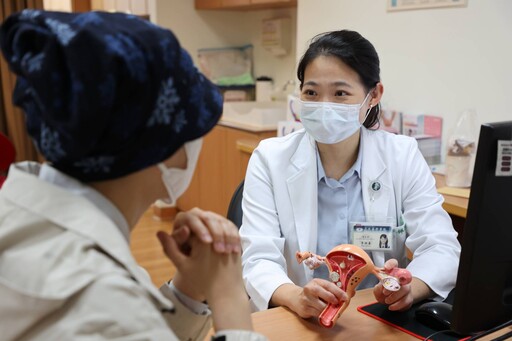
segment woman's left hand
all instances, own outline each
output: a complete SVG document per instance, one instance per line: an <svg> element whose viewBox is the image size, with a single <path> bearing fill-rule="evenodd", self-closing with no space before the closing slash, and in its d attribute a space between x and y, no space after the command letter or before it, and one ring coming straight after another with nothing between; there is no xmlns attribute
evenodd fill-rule
<svg viewBox="0 0 512 341"><path fill-rule="evenodd" d="M381 280L374 288L373 292L375 297L379 303L389 305L389 310L396 311L402 311L406 310L410 308L414 302L414 299L412 289L412 283L407 284L403 284L398 291L391 291L384 288ZM398 263L395 259L389 259L384 265L385 272L390 272L397 267Z"/></svg>
<svg viewBox="0 0 512 341"><path fill-rule="evenodd" d="M406 282L411 282L406 284L402 284L398 291L390 291L383 287L382 280L373 288L374 295L378 302L389 306L389 310L396 311L403 311L408 309L415 303L428 298L435 294L434 293L427 284L418 278L412 277L412 282L410 276ZM389 273L399 265L396 259L389 259L384 265L384 272Z"/></svg>
<svg viewBox="0 0 512 341"><path fill-rule="evenodd" d="M398 291L390 291L384 288L381 282L374 287L374 295L378 302L384 304L388 305L389 310L396 311L403 311L409 309L412 305L414 301L413 299L412 292L411 284L402 285Z"/></svg>

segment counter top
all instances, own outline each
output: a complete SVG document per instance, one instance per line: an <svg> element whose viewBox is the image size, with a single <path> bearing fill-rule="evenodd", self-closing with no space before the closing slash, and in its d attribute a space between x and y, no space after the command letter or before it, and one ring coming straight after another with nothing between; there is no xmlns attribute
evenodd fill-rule
<svg viewBox="0 0 512 341"><path fill-rule="evenodd" d="M443 208L450 214L464 218L466 218L469 200L468 198L460 197L452 195L442 194L445 200L443 204ZM445 176L441 174L433 172L436 182L436 187L439 188L446 186L445 181Z"/></svg>
<svg viewBox="0 0 512 341"><path fill-rule="evenodd" d="M277 131L277 125L270 125L266 126L254 125L236 122L235 121L231 121L221 118L218 123L219 125L237 129L253 132L258 132Z"/></svg>
<svg viewBox="0 0 512 341"><path fill-rule="evenodd" d="M253 139L238 139L236 142L236 148L241 151L246 153L251 154L258 145L259 144L259 140Z"/></svg>

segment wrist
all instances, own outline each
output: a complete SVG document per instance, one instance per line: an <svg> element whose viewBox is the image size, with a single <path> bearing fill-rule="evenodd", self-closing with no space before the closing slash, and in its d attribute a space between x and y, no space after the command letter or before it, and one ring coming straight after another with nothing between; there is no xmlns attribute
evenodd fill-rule
<svg viewBox="0 0 512 341"><path fill-rule="evenodd" d="M413 278L411 284L411 293L413 300L414 303L418 302L431 297L435 294L434 293L427 284L418 278L414 277Z"/></svg>
<svg viewBox="0 0 512 341"><path fill-rule="evenodd" d="M204 294L195 290L194 291L194 286L189 283L186 282L179 272L178 271L172 280L172 282L175 287L179 292L196 301L201 302L205 302L206 298Z"/></svg>
<svg viewBox="0 0 512 341"><path fill-rule="evenodd" d="M206 297L208 304L212 311L219 308L229 304L237 305L238 304L243 304L249 301L249 298L244 288L229 289L227 288L221 292L217 292Z"/></svg>
<svg viewBox="0 0 512 341"><path fill-rule="evenodd" d="M284 306L292 310L292 311L296 311L294 305L299 299L300 293L301 295L302 288L294 284L290 283L285 283L277 288L274 292L269 303L273 306Z"/></svg>
<svg viewBox="0 0 512 341"><path fill-rule="evenodd" d="M240 290L236 290L235 292L227 290L226 289L225 294L218 294L208 298L208 303L212 313L213 321L215 330L217 331L229 329L248 330L252 330L252 323L250 315L251 313L248 297L244 289Z"/></svg>

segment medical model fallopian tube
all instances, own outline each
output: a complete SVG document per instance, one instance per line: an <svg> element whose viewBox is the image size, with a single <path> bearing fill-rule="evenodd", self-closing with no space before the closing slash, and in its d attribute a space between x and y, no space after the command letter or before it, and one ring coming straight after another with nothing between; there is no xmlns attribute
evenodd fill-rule
<svg viewBox="0 0 512 341"><path fill-rule="evenodd" d="M296 253L296 258L300 265L303 261L306 266L312 270L318 268L324 264L328 267L330 280L348 294L348 300L334 305L329 303L319 316L319 323L324 327L329 328L333 327L337 320L350 303L350 299L354 296L358 285L370 272L379 278L386 289L392 291L398 291L402 285L410 283L412 279L411 273L407 269L395 268L388 270L382 268L376 267L366 252L358 246L347 244L343 244L335 247L324 257L312 253L308 251Z"/></svg>

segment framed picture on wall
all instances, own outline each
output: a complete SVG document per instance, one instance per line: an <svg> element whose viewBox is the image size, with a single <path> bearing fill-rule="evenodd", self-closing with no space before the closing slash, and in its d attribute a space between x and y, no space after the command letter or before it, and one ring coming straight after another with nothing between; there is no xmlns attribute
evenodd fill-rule
<svg viewBox="0 0 512 341"><path fill-rule="evenodd" d="M467 7L468 0L387 0L387 12L408 10L425 9L435 8L454 7Z"/></svg>

